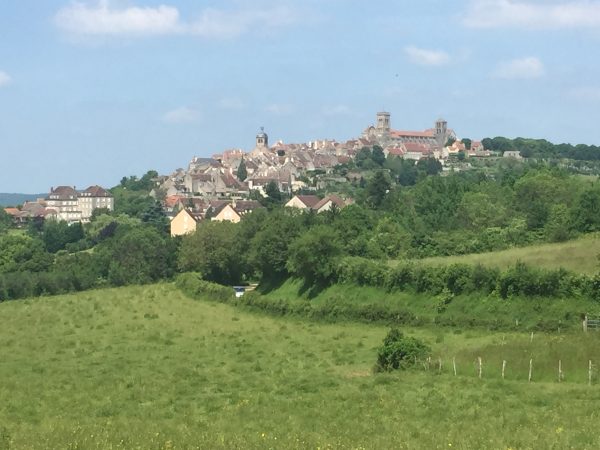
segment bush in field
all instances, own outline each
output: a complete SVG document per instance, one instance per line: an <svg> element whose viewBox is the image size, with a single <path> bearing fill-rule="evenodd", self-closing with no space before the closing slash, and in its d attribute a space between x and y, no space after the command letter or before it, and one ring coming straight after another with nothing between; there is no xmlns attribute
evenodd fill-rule
<svg viewBox="0 0 600 450"><path fill-rule="evenodd" d="M430 352L430 348L423 342L415 338L404 336L402 332L396 328L392 328L385 338L382 347L379 348L375 371L379 372L395 370L405 368L426 357Z"/></svg>
<svg viewBox="0 0 600 450"><path fill-rule="evenodd" d="M213 283L203 280L201 274L195 273L185 273L179 275L176 279L176 286L183 292L193 298L197 298L208 299L221 302L228 302L234 299L234 292L232 288Z"/></svg>

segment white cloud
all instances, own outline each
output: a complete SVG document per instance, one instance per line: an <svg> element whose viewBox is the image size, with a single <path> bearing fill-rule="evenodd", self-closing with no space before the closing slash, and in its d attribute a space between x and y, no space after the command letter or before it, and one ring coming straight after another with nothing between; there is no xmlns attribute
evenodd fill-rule
<svg viewBox="0 0 600 450"><path fill-rule="evenodd" d="M180 31L179 14L177 8L161 5L155 8L149 7L130 7L122 9L111 8L108 0L100 0L96 6L90 6L76 1L70 5L59 10L55 17L55 22L58 27L70 33L86 35L120 35L124 34L137 35L145 35L168 34Z"/></svg>
<svg viewBox="0 0 600 450"><path fill-rule="evenodd" d="M493 74L493 77L507 79L533 79L542 77L545 73L544 66L540 59L533 57L525 57L527 58L517 59L500 63L497 67Z"/></svg>
<svg viewBox="0 0 600 450"><path fill-rule="evenodd" d="M412 62L416 64L422 65L433 66L440 66L448 64L450 61L450 56L446 52L434 50L430 50L416 47L412 46L407 46L404 50L407 55Z"/></svg>
<svg viewBox="0 0 600 450"><path fill-rule="evenodd" d="M278 7L273 9L263 10L223 11L211 8L204 10L199 19L190 24L186 28L186 32L203 37L210 38L234 38L246 33L256 27L259 29L268 29L277 28L289 25L296 21L295 14L289 9L285 7Z"/></svg>
<svg viewBox="0 0 600 450"><path fill-rule="evenodd" d="M175 109L168 112L163 116L163 121L174 124L197 122L200 118L200 114L197 110L187 107L182 107Z"/></svg>
<svg viewBox="0 0 600 450"><path fill-rule="evenodd" d="M6 72L2 71L0 71L0 87L6 86L7 85L11 83L12 79Z"/></svg>
<svg viewBox="0 0 600 450"><path fill-rule="evenodd" d="M222 109L236 111L242 110L246 108L246 104L242 99L235 97L229 97L221 99L218 103L218 106Z"/></svg>
<svg viewBox="0 0 600 450"><path fill-rule="evenodd" d="M283 116L292 114L294 110L293 106L289 104L270 104L264 109L268 112L274 115Z"/></svg>
<svg viewBox="0 0 600 450"><path fill-rule="evenodd" d="M475 28L488 28L509 27L547 29L552 28L600 27L600 1L594 0L549 1L541 2L536 2L529 0L472 0L463 19L463 23L467 26Z"/></svg>
<svg viewBox="0 0 600 450"><path fill-rule="evenodd" d="M121 35L140 36L182 34L210 38L234 38L255 29L260 30L267 30L290 25L297 20L296 13L287 7L280 6L267 9L246 9L231 11L208 8L204 9L195 21L186 22L181 19L179 10L175 6L162 5L155 7L141 7L133 6L122 8L112 6L110 0L99 0L94 4L84 3L76 1L58 11L54 18L55 24L61 29L72 34L90 36L116 36Z"/></svg>

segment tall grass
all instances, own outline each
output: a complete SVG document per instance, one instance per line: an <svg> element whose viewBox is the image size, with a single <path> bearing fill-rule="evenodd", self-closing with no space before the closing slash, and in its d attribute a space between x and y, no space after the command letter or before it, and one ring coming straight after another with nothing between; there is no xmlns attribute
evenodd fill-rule
<svg viewBox="0 0 600 450"><path fill-rule="evenodd" d="M405 333L425 340L433 349L432 359L443 356L445 368L440 375L433 369L374 375L372 369L378 348L388 330L386 326L354 323L329 324L290 318L276 318L247 312L225 304L188 299L170 284L114 289L0 304L0 349L0 448L23 449L54 448L186 449L285 448L425 448L430 449L599 448L596 414L600 385L587 386L584 374L570 371L583 359L599 359L597 335L561 334L535 334L532 344L528 333L496 333L433 328L405 329ZM553 382L553 362L559 354L572 352L572 361L565 355L566 382ZM527 383L517 369L521 356L536 361L533 383ZM504 382L494 375L494 360L508 359L510 374ZM484 378L478 379L469 366L478 355L484 359ZM457 357L459 377L446 370L448 358ZM542 360L548 360L548 369L543 369Z"/></svg>
<svg viewBox="0 0 600 450"><path fill-rule="evenodd" d="M475 265L480 264L485 266L503 269L513 266L519 261L529 265L553 270L562 268L571 271L589 275L593 275L599 271L598 261L597 257L600 253L600 237L596 233L579 239L561 243L545 244L486 253L457 256L425 258L419 261L424 264L436 266L447 265L457 263L471 264Z"/></svg>

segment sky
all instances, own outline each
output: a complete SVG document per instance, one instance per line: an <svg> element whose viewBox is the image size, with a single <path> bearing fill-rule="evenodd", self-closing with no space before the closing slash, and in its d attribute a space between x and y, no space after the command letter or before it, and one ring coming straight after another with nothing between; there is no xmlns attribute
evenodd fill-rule
<svg viewBox="0 0 600 450"><path fill-rule="evenodd" d="M186 166L193 156L206 157L230 148L253 149L257 131L264 126L272 141L305 142L316 139L345 140L359 136L374 120L378 110L390 111L393 129L425 130L442 116L460 137L476 139L495 136L544 138L551 141L600 145L600 57L600 0L381 0L377 2L353 0L3 0L0 4L0 192L42 193L57 185L71 185L83 189L90 185L115 186L123 176L140 175L153 168L163 175Z"/></svg>

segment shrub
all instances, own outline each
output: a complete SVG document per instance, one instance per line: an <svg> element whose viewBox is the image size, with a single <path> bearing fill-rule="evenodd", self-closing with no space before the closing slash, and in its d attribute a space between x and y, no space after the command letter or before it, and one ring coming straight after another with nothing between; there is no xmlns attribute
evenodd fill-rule
<svg viewBox="0 0 600 450"><path fill-rule="evenodd" d="M176 280L176 286L186 294L194 298L202 297L221 302L229 302L235 298L233 289L229 287L206 281L201 279L200 275L196 273L185 273L178 276Z"/></svg>
<svg viewBox="0 0 600 450"><path fill-rule="evenodd" d="M375 370L378 372L388 371L406 368L425 358L430 352L430 348L423 342L415 338L409 337L405 337L401 331L396 328L392 328L385 338L382 346L379 350Z"/></svg>

